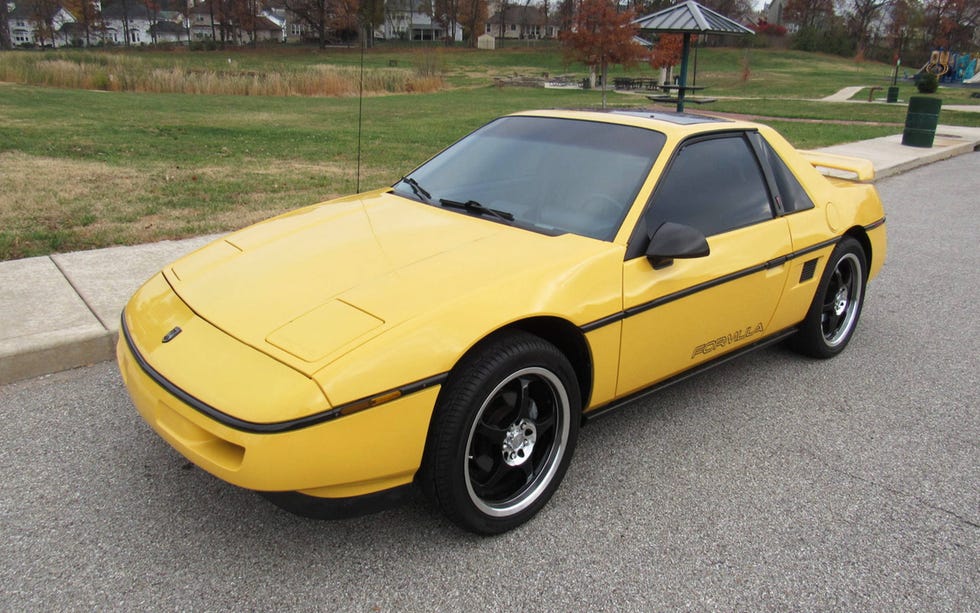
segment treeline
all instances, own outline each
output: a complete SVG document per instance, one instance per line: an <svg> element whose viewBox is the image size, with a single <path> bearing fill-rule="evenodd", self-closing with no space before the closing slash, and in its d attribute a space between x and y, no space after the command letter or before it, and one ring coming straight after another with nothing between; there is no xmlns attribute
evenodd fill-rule
<svg viewBox="0 0 980 613"><path fill-rule="evenodd" d="M845 56L855 55L890 63L898 56L907 65L918 65L925 60L933 49L941 48L966 53L977 52L976 30L980 22L980 0L848 0L836 6L834 0L787 0L783 10L783 22L795 24L797 30L792 36L792 46L800 50L832 53Z"/></svg>

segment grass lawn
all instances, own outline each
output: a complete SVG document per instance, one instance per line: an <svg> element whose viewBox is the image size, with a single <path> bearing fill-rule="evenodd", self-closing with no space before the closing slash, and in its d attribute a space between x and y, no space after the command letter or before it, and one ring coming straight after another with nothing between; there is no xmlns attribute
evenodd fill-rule
<svg viewBox="0 0 980 613"><path fill-rule="evenodd" d="M356 190L358 99L349 97L276 97L133 93L60 89L0 83L0 259L181 237L233 229L288 209ZM388 185L444 146L497 115L529 108L597 108L600 92L490 86L496 76L585 75L584 67L566 64L552 44L515 45L493 53L425 47L383 47L367 52L364 64L377 68L439 65L447 88L436 93L371 96L363 100L360 189ZM798 147L808 148L896 133L904 120L905 105L833 104L786 99L823 97L847 85L883 85L888 75L888 66L810 54L731 49L701 49L697 83L710 86L711 95L762 97L766 99L722 99L704 110L761 115ZM132 52L125 65L145 63L150 67L261 73L292 70L305 65L355 65L361 61L357 50L284 49L200 53L148 51ZM980 126L980 115L942 111L942 122ZM646 97L609 93L610 105L647 107ZM56 56L86 62L107 61L102 53L73 51ZM837 120L843 117L872 124L806 123L794 119ZM648 66L612 74L652 75Z"/></svg>

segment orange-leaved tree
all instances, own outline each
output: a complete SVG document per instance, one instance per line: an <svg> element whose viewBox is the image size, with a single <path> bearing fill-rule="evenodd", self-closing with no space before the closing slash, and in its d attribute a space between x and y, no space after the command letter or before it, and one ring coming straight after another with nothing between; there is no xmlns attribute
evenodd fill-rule
<svg viewBox="0 0 980 613"><path fill-rule="evenodd" d="M650 58L650 64L652 68L658 69L662 69L665 76L665 81L669 82L671 74L672 68L681 62L683 50L683 35L679 34L661 34L658 39ZM692 42L696 40L696 36L692 36Z"/></svg>
<svg viewBox="0 0 980 613"><path fill-rule="evenodd" d="M573 19L571 29L560 33L560 38L566 59L579 61L589 66L593 77L596 67L600 69L602 77L602 105L605 109L606 99L607 68L611 63L627 66L637 63L645 50L633 41L638 29L632 22L634 15L632 10L619 12L615 3L611 0L582 0Z"/></svg>

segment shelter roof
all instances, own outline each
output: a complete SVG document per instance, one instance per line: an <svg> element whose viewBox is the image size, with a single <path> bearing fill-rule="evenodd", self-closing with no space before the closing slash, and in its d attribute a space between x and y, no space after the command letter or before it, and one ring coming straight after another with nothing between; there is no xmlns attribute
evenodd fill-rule
<svg viewBox="0 0 980 613"><path fill-rule="evenodd" d="M632 22L642 30L648 30L660 32L742 35L752 35L754 31L733 20L707 8L692 0L688 0L668 8L636 19Z"/></svg>

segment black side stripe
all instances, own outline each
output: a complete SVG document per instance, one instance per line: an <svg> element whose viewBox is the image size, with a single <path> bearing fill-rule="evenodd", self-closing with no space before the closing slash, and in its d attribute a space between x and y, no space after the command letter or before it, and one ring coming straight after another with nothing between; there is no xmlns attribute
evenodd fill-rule
<svg viewBox="0 0 980 613"><path fill-rule="evenodd" d="M792 327L778 332L762 339L703 363L653 385L614 400L606 404L594 408L583 415L588 422L595 418L675 384L688 379L714 367L728 362L753 351L779 342L797 333L797 327Z"/></svg>
<svg viewBox="0 0 980 613"><path fill-rule="evenodd" d="M240 431L261 434L272 434L297 430L315 425L363 410L375 407L395 399L415 393L444 382L449 373L444 373L413 382L396 388L334 407L326 411L296 419L269 423L252 422L233 417L198 399L171 382L149 364L135 346L123 314L121 324L121 333L129 349L140 368L153 380L168 392L190 407L224 425Z"/></svg>
<svg viewBox="0 0 980 613"><path fill-rule="evenodd" d="M870 231L875 229L885 224L886 218L882 216L882 218L872 223L864 226L865 231Z"/></svg>
<svg viewBox="0 0 980 613"><path fill-rule="evenodd" d="M579 328L584 332L589 332L666 304L744 277L750 275L779 266L789 261L836 244L841 238L837 237L762 263L685 289L629 308L583 325Z"/></svg>

